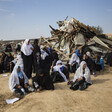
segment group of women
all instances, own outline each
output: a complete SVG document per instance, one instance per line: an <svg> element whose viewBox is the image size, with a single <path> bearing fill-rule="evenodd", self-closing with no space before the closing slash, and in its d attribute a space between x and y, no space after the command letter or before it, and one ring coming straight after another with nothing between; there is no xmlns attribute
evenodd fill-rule
<svg viewBox="0 0 112 112"><path fill-rule="evenodd" d="M82 56L82 55L79 50L76 50L76 51L72 56L68 64L68 67L64 65L62 61L60 59L59 61L58 55L55 50L54 50L51 48L47 49L47 48L40 49L39 44L38 46L38 41L36 38L33 45L31 44L29 39L26 39L23 44L21 48L21 55L18 55L16 59L16 64L15 62L14 67L9 80L9 86L10 90L16 93L25 95L30 92L38 91L38 92L44 89L49 90L54 90L54 83L59 82L67 82L69 86L70 84L70 89L75 90L83 90L87 88L88 86L92 84L90 75L91 73L95 74L96 68L96 64L99 68L97 69L100 70L104 68L103 61L99 56L97 60L93 60L91 57L89 52L88 52ZM71 72L75 73L75 75L73 81L69 81L69 72ZM32 87L30 87L29 83L29 79L32 79ZM37 74L33 77L32 78L32 73L33 73Z"/></svg>

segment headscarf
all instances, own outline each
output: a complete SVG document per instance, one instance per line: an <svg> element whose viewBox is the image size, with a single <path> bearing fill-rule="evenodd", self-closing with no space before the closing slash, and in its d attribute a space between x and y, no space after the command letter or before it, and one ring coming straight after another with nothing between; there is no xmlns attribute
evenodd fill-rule
<svg viewBox="0 0 112 112"><path fill-rule="evenodd" d="M49 49L48 48L50 55L52 52L52 48L50 46Z"/></svg>
<svg viewBox="0 0 112 112"><path fill-rule="evenodd" d="M91 57L91 53L88 51L87 53L86 51L86 55L89 57Z"/></svg>
<svg viewBox="0 0 112 112"><path fill-rule="evenodd" d="M23 77L23 73L20 71L21 72L17 72L18 77L21 79L25 78ZM17 67L20 68L20 66Z"/></svg>
<svg viewBox="0 0 112 112"><path fill-rule="evenodd" d="M17 71L18 67L17 65L16 65L13 70L9 79L9 88L13 93L15 90L14 88L15 86L20 84ZM20 68L22 73L24 77L24 84L29 83L27 76L25 74L21 68Z"/></svg>
<svg viewBox="0 0 112 112"><path fill-rule="evenodd" d="M58 71L63 78L66 82L68 81L65 75L61 70L62 67L64 67L63 62L60 60L58 60L56 64L56 66L53 67L53 71ZM59 64L60 64L62 65L57 65Z"/></svg>
<svg viewBox="0 0 112 112"><path fill-rule="evenodd" d="M77 49L76 52L75 52L78 57L80 57L82 55L78 52L81 50Z"/></svg>
<svg viewBox="0 0 112 112"><path fill-rule="evenodd" d="M48 53L41 49L41 56L42 60L46 60L45 59L48 55Z"/></svg>
<svg viewBox="0 0 112 112"><path fill-rule="evenodd" d="M32 54L33 51L30 49L34 47L31 45L31 44L30 42L28 46L29 39L26 39L23 44L21 50L24 54L24 55L28 56Z"/></svg>
<svg viewBox="0 0 112 112"><path fill-rule="evenodd" d="M16 65L20 66L23 71L24 65L23 64L23 60L21 56L22 55L17 55L17 61Z"/></svg>
<svg viewBox="0 0 112 112"><path fill-rule="evenodd" d="M84 61L83 60L80 64L79 68L77 69L74 77L73 82L74 82L78 79L82 77L85 77L86 82L92 84L91 80L90 71L88 67L87 66L86 62ZM86 64L85 73L83 75L83 68L84 64Z"/></svg>
<svg viewBox="0 0 112 112"><path fill-rule="evenodd" d="M76 54L77 53L74 53L71 58L69 62L70 66L73 62L77 62L79 64L80 63L80 59L79 58Z"/></svg>

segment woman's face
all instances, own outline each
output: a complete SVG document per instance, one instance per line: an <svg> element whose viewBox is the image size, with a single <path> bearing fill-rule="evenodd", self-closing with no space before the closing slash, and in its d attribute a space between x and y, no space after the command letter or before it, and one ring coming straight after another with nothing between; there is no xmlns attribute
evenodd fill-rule
<svg viewBox="0 0 112 112"><path fill-rule="evenodd" d="M83 69L85 69L87 65L85 63L83 66Z"/></svg>
<svg viewBox="0 0 112 112"><path fill-rule="evenodd" d="M85 53L83 56L83 59L87 59L87 55Z"/></svg>
<svg viewBox="0 0 112 112"><path fill-rule="evenodd" d="M17 70L18 74L21 70L19 67Z"/></svg>
<svg viewBox="0 0 112 112"><path fill-rule="evenodd" d="M27 44L29 45L30 43L30 39Z"/></svg>
<svg viewBox="0 0 112 112"><path fill-rule="evenodd" d="M58 63L57 65L62 65L62 63Z"/></svg>

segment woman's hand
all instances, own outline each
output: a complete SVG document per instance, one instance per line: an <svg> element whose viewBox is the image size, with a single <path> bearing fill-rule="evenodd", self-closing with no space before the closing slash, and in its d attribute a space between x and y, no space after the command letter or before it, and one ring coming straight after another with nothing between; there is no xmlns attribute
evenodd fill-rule
<svg viewBox="0 0 112 112"><path fill-rule="evenodd" d="M18 84L18 88L21 89L23 87L19 85Z"/></svg>
<svg viewBox="0 0 112 112"><path fill-rule="evenodd" d="M72 63L72 67L73 66L77 63Z"/></svg>
<svg viewBox="0 0 112 112"><path fill-rule="evenodd" d="M31 47L30 49L33 51L35 49Z"/></svg>
<svg viewBox="0 0 112 112"><path fill-rule="evenodd" d="M37 92L40 92L40 89L37 89Z"/></svg>
<svg viewBox="0 0 112 112"><path fill-rule="evenodd" d="M24 84L25 88L27 88L27 84Z"/></svg>

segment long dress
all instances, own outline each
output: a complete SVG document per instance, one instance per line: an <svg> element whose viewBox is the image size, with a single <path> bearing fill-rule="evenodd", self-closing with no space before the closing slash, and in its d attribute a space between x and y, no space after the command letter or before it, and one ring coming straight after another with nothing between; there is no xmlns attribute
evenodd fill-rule
<svg viewBox="0 0 112 112"><path fill-rule="evenodd" d="M82 61L80 64L79 68L77 69L73 80L73 84L71 85L70 89L75 90L79 90L77 89L83 90L87 88L89 84L90 86L92 84L91 80L90 71L88 67L86 66L85 70L84 68L83 70L83 65L86 64L87 65L85 61ZM82 78L82 80L78 81L78 79L79 79Z"/></svg>
<svg viewBox="0 0 112 112"><path fill-rule="evenodd" d="M19 79L17 71L18 65L16 65L13 70L13 72L12 72L10 77L9 80L9 88L12 92L16 92L14 91L18 88L15 87L18 85L22 85L20 86L24 87L24 84L29 84L29 83L28 79L26 75L23 71L21 68L21 70L23 77L24 78L20 80L20 77Z"/></svg>
<svg viewBox="0 0 112 112"><path fill-rule="evenodd" d="M34 47L30 44L28 46L29 39L26 39L23 44L21 49L21 53L23 60L24 67L24 71L28 78L30 79L32 76L31 77L32 73L32 68L33 60L33 56L32 52L34 52L30 49Z"/></svg>
<svg viewBox="0 0 112 112"><path fill-rule="evenodd" d="M78 54L74 53L71 58L69 62L69 70L71 73L75 73L76 70L79 65L80 61L80 58L76 55ZM73 64L75 65L72 65Z"/></svg>
<svg viewBox="0 0 112 112"><path fill-rule="evenodd" d="M95 67L95 63L89 56L87 59L83 59L83 62L84 60L87 64L88 68L89 68L91 73L92 73L96 71Z"/></svg>
<svg viewBox="0 0 112 112"><path fill-rule="evenodd" d="M67 81L65 82L69 81L66 79L69 78L69 73L63 64L61 60L58 60L56 64L57 65L53 67L53 71L51 75L52 79L54 83L57 82L62 82ZM60 64L62 65L59 65Z"/></svg>
<svg viewBox="0 0 112 112"><path fill-rule="evenodd" d="M33 85L35 89L37 89L41 87L42 87L42 89L50 90L54 90L54 87L53 82L50 75L45 73L41 73L42 74L43 74L41 77L40 73L38 74L36 74L36 76L32 78L33 82ZM37 85L37 86L36 87L36 85Z"/></svg>
<svg viewBox="0 0 112 112"><path fill-rule="evenodd" d="M4 68L6 72L9 72L10 70L10 62L15 59L14 58L11 54L10 56L6 56L4 62Z"/></svg>
<svg viewBox="0 0 112 112"><path fill-rule="evenodd" d="M107 64L110 66L112 66L112 52L108 54L107 59Z"/></svg>
<svg viewBox="0 0 112 112"><path fill-rule="evenodd" d="M38 45L38 40L36 38L34 41L33 48L34 46L33 55L33 72L36 73L38 72L38 65L39 57L41 54L40 47Z"/></svg>

